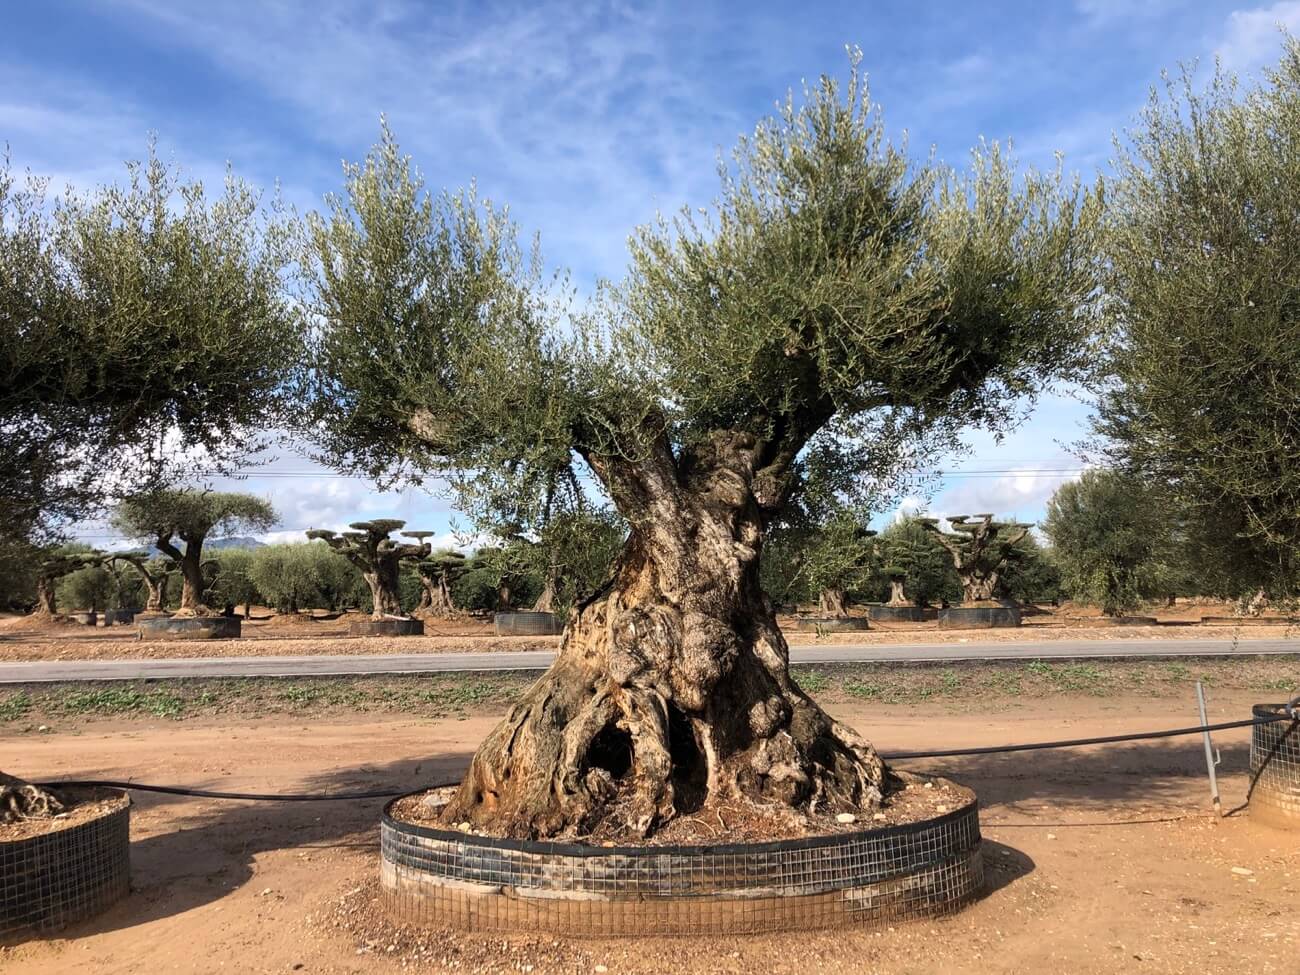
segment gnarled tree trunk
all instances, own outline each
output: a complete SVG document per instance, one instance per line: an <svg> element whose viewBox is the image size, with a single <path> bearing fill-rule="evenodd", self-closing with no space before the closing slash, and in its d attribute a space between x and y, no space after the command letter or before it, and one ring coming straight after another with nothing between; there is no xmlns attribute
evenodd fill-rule
<svg viewBox="0 0 1300 975"><path fill-rule="evenodd" d="M423 589L419 605L416 609L416 614L439 619L448 619L458 615L445 573L432 576L421 573L420 578Z"/></svg>
<svg viewBox="0 0 1300 975"><path fill-rule="evenodd" d="M372 597L372 618L381 619L390 616L402 616L397 560L380 559L371 570L362 573L370 589Z"/></svg>
<svg viewBox="0 0 1300 975"><path fill-rule="evenodd" d="M794 683L788 670L788 649L757 579L763 525L751 455L722 441L714 454L694 457L683 475L674 461L628 473L592 462L634 527L608 586L571 612L556 662L481 745L458 792L442 813L446 823L468 822L519 836L580 835L605 823L643 836L677 815L698 808L710 797L745 797L798 810L831 812L873 808L894 783L871 744L827 715Z"/></svg>
<svg viewBox="0 0 1300 975"><path fill-rule="evenodd" d="M821 591L818 601L819 611L823 616L836 617L848 616L846 602L846 596L842 589L829 588Z"/></svg>
<svg viewBox="0 0 1300 975"><path fill-rule="evenodd" d="M51 817L64 810L64 805L54 793L0 771L0 822L15 822L20 820Z"/></svg>

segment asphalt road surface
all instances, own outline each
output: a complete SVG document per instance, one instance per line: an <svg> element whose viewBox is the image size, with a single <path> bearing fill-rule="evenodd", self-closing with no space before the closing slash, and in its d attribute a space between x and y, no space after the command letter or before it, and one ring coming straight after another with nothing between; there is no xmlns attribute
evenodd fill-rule
<svg viewBox="0 0 1300 975"><path fill-rule="evenodd" d="M191 658L141 660L0 662L0 684L214 677L308 677L542 670L555 658L552 651L501 652L477 653L436 653L389 655L341 655ZM1032 660L1063 660L1300 654L1300 639L1210 640L1152 640L1126 639L1071 641L875 646L836 645L791 647L792 664L859 663L915 663Z"/></svg>

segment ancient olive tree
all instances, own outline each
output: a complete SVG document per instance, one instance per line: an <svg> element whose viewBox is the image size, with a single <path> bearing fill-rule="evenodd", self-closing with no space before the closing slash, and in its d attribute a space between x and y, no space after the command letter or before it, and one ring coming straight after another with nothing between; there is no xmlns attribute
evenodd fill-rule
<svg viewBox="0 0 1300 975"><path fill-rule="evenodd" d="M764 547L763 561L778 561L780 566L761 566L760 570L767 569L767 593L786 599L816 598L819 613L825 616L839 617L848 615L848 593L862 591L870 587L879 568L874 541L876 532L867 528L864 515L870 515L845 506L834 509L821 523L793 522L772 530L772 536Z"/></svg>
<svg viewBox="0 0 1300 975"><path fill-rule="evenodd" d="M917 516L910 516L894 521L879 534L877 545L885 567L881 570L889 582L888 605L926 607L936 603L955 602L961 598L962 586L953 568L951 557Z"/></svg>
<svg viewBox="0 0 1300 975"><path fill-rule="evenodd" d="M164 556L176 563L183 580L177 616L208 615L211 611L204 600L217 566L207 566L202 553L205 540L210 537L269 530L279 518L269 502L247 494L188 489L159 489L125 499L114 512L113 523L125 536L149 542Z"/></svg>
<svg viewBox="0 0 1300 975"><path fill-rule="evenodd" d="M1043 528L1059 563L1064 587L1076 601L1098 604L1106 616L1118 616L1138 610L1146 601L1166 591L1169 567L1164 558L1172 548L1169 527L1158 499L1138 481L1114 471L1089 470L1077 481L1062 485L1049 500Z"/></svg>
<svg viewBox="0 0 1300 975"><path fill-rule="evenodd" d="M1262 591L1281 598L1300 596L1300 353L1300 221L1300 40L1286 37L1281 62L1244 93L1233 78L1217 72L1206 89L1197 91L1189 74L1155 94L1118 153L1116 178L1109 187L1104 314L1107 331L1098 414L1099 451L1106 461L1148 484L1167 485L1175 508L1206 529L1202 556L1222 567L1214 586L1238 597Z"/></svg>
<svg viewBox="0 0 1300 975"><path fill-rule="evenodd" d="M871 808L896 785L871 743L820 709L790 678L787 648L758 580L765 529L802 486L802 457L815 444L851 455L885 427L1000 426L1011 418L1010 403L1080 364L1085 302L1093 291L1094 198L1048 175L1019 175L996 148L978 153L966 175L910 158L887 140L856 70L846 86L826 79L741 141L710 216L689 211L636 232L627 279L581 310L555 310L535 259L520 251L506 213L468 193L431 197L388 133L363 163L346 168L346 190L311 226L312 310L319 318L313 435L338 466L381 476L414 471L455 477L464 504L492 503L515 487L527 498L537 482L581 459L631 529L608 582L572 614L555 663L482 744L445 817L520 836L575 835L596 828L642 834L711 799L750 800L804 813Z"/></svg>
<svg viewBox="0 0 1300 975"><path fill-rule="evenodd" d="M36 570L36 588L37 602L33 615L51 618L57 614L57 593L59 580L84 569L102 565L105 557L102 553L73 546L65 546L44 555L38 563Z"/></svg>
<svg viewBox="0 0 1300 975"><path fill-rule="evenodd" d="M950 532L941 531L938 518L917 519L948 552L962 585L962 602L970 604L991 601L1002 596L1001 573L1008 560L1015 557L1015 547L1028 533L1034 525L1015 522L995 521L993 514L949 515Z"/></svg>
<svg viewBox="0 0 1300 975"><path fill-rule="evenodd" d="M372 618L377 619L403 615L400 598L399 577L400 566L404 560L417 561L424 559L431 553L431 547L425 539L430 532L402 532L406 536L418 539L412 543L403 543L389 537L392 532L402 529L406 522L396 519L374 519L350 524L351 531L340 534L324 529L309 530L306 534L309 539L320 539L359 570L369 587L372 600Z"/></svg>
<svg viewBox="0 0 1300 975"><path fill-rule="evenodd" d="M414 614L445 619L453 617L458 613L452 594L452 585L468 569L465 554L455 551L437 551L418 563L417 567L422 588L422 596Z"/></svg>

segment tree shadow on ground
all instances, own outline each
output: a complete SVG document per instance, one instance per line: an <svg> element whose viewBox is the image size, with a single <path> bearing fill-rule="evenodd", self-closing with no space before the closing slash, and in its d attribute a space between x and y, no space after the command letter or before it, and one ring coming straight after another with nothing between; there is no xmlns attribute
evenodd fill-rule
<svg viewBox="0 0 1300 975"><path fill-rule="evenodd" d="M277 850L378 850L377 828L385 799L297 802L194 799L135 792L133 815L140 821L161 808L171 806L157 833L131 842L132 894L99 917L59 932L56 937L73 938L127 928L177 915L220 899L248 882L254 873L254 859L261 853ZM459 780L472 757L470 752L455 752L382 764L368 764L309 777L286 792L315 793L392 790L413 791ZM133 822L133 837L142 830Z"/></svg>
<svg viewBox="0 0 1300 975"><path fill-rule="evenodd" d="M915 771L923 771L951 778L975 790L984 809L1041 814L1043 807L1057 807L1075 812L1114 814L1161 807L1185 807L1192 812L1203 797L1205 810L1209 808L1209 787L1202 740L1198 735L1184 738L1056 750L924 760L899 760L900 767ZM1216 746L1221 758L1218 775L1226 777L1249 770L1249 744L1236 742ZM1237 797L1225 795L1225 807L1234 804Z"/></svg>
<svg viewBox="0 0 1300 975"><path fill-rule="evenodd" d="M1011 846L984 838L982 842L982 852L984 863L985 886L978 899L983 899L1011 885L1032 873L1036 868L1035 862L1025 853Z"/></svg>

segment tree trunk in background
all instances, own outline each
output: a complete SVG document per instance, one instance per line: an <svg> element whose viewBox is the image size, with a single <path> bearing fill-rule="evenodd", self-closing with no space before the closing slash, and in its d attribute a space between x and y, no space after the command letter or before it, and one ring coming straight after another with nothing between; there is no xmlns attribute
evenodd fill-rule
<svg viewBox="0 0 1300 975"><path fill-rule="evenodd" d="M372 599L372 619L381 619L387 616L402 616L397 563L387 560L379 560L373 570L362 573L371 591Z"/></svg>
<svg viewBox="0 0 1300 975"><path fill-rule="evenodd" d="M508 612L511 608L511 588L508 583L503 582L498 586L497 593L497 612Z"/></svg>
<svg viewBox="0 0 1300 975"><path fill-rule="evenodd" d="M823 590L819 595L818 603L820 615L840 618L848 615L845 595L843 590L831 588Z"/></svg>
<svg viewBox="0 0 1300 975"><path fill-rule="evenodd" d="M56 593L57 579L45 577L38 577L36 581L36 587L37 603L33 615L52 616L56 614Z"/></svg>
<svg viewBox="0 0 1300 975"><path fill-rule="evenodd" d="M536 612L553 613L556 595L556 581L554 572L547 572L543 589L531 609Z"/></svg>
<svg viewBox="0 0 1300 975"><path fill-rule="evenodd" d="M890 583L890 597L887 603L888 606L895 606L899 607L911 605L911 601L906 596L904 589L905 577L891 577L889 581Z"/></svg>
<svg viewBox="0 0 1300 975"><path fill-rule="evenodd" d="M527 838L582 834L603 824L642 835L714 798L744 798L803 811L835 812L875 808L895 782L869 742L828 716L794 683L788 669L788 649L757 579L763 524L753 490L753 461L721 442L715 455L695 457L686 475L634 468L629 475L607 470L616 502L634 527L607 586L580 606L552 666L481 745L457 793L443 812L443 822L473 824Z"/></svg>

